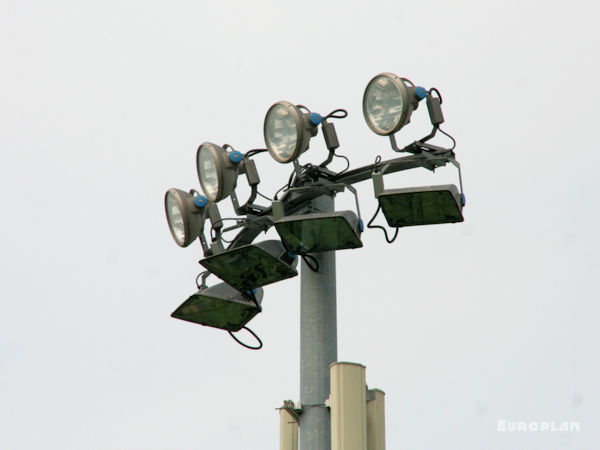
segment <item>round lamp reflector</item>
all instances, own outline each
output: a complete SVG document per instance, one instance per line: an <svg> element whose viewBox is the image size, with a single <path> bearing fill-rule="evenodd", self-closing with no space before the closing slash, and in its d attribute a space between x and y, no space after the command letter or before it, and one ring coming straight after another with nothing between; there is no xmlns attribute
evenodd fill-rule
<svg viewBox="0 0 600 450"><path fill-rule="evenodd" d="M209 201L214 202L216 201L219 193L219 178L217 162L216 160L217 156L215 151L210 146L210 144L202 144L198 152L197 161L197 166L200 183L203 191Z"/></svg>
<svg viewBox="0 0 600 450"><path fill-rule="evenodd" d="M178 245L182 247L187 246L186 237L186 226L184 217L183 206L175 191L171 190L167 192L165 200L165 205L169 228L173 237Z"/></svg>
<svg viewBox="0 0 600 450"><path fill-rule="evenodd" d="M287 102L278 102L271 107L267 113L264 125L264 135L267 148L272 157L280 163L286 163L291 161L297 157L300 151L304 132L302 118L302 113L293 105Z"/></svg>
<svg viewBox="0 0 600 450"><path fill-rule="evenodd" d="M399 130L405 123L407 118L409 106L408 91L403 81L398 77L392 74L385 73L376 76L368 84L363 97L363 113L366 121L371 130L380 135L389 135Z"/></svg>

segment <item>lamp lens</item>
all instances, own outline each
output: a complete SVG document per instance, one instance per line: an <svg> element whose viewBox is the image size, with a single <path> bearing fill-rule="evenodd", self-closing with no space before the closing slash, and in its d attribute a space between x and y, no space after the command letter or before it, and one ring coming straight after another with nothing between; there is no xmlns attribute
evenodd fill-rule
<svg viewBox="0 0 600 450"><path fill-rule="evenodd" d="M385 75L380 75L372 80L367 87L365 94L365 111L366 119L374 129L377 132L381 134L389 134L396 128L401 118L403 106L403 100L401 91L394 81Z"/></svg>
<svg viewBox="0 0 600 450"><path fill-rule="evenodd" d="M166 210L169 226L178 245L182 246L184 245L186 236L183 212L175 196L172 192L168 192L166 200Z"/></svg>
<svg viewBox="0 0 600 450"><path fill-rule="evenodd" d="M272 155L280 162L288 162L293 156L296 149L298 138L298 132L294 118L291 110L282 104L277 104L268 111L265 121L265 138L267 146Z"/></svg>
<svg viewBox="0 0 600 450"><path fill-rule="evenodd" d="M201 146L198 157L198 172L201 186L208 200L215 202L217 197L219 188L219 182L217 168L213 152L206 146Z"/></svg>

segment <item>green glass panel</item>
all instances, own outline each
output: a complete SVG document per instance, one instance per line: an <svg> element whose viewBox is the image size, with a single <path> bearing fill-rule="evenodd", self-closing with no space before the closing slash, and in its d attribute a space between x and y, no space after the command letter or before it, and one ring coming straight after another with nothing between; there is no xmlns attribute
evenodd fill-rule
<svg viewBox="0 0 600 450"><path fill-rule="evenodd" d="M224 299L200 294L196 293L190 297L172 313L172 317L207 326L233 331L238 331L254 317L260 311L252 301Z"/></svg>
<svg viewBox="0 0 600 450"><path fill-rule="evenodd" d="M341 216L334 217L287 220L282 221L275 224L276 229L285 245L290 251L297 254L330 251L352 248L357 248L362 247L362 243L356 233L345 218Z"/></svg>
<svg viewBox="0 0 600 450"><path fill-rule="evenodd" d="M253 245L247 245L212 256L200 261L203 266L230 285L241 291L245 291L292 277L297 275L297 271L289 265L265 251Z"/></svg>
<svg viewBox="0 0 600 450"><path fill-rule="evenodd" d="M384 215L388 223L392 227L399 227L432 224L436 224L460 222L464 220L460 209L456 199L450 190L430 190L421 192L387 193L382 193L378 198L380 204Z"/></svg>

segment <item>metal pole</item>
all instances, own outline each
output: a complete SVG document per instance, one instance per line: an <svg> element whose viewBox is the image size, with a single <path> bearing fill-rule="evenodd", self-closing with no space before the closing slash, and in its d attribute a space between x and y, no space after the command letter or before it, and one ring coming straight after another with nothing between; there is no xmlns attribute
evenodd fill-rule
<svg viewBox="0 0 600 450"><path fill-rule="evenodd" d="M311 254L319 264L319 272L312 271L302 260L301 277L301 311L300 388L300 400L302 407L302 413L300 419L300 450L330 450L331 444L330 413L324 404L329 395L330 387L330 365L337 360L336 282L335 251ZM325 212L334 212L334 198L327 196L323 196L313 200L313 208Z"/></svg>

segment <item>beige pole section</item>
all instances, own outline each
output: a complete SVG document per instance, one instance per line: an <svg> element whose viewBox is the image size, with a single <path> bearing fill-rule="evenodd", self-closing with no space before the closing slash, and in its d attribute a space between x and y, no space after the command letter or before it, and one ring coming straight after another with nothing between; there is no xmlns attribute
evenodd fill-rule
<svg viewBox="0 0 600 450"><path fill-rule="evenodd" d="M370 399L367 405L367 446L368 450L385 450L385 401L384 403L385 393L379 389L373 389L368 391Z"/></svg>
<svg viewBox="0 0 600 450"><path fill-rule="evenodd" d="M279 409L280 417L280 450L298 450L298 417L293 408L293 402L289 401L285 401L284 406Z"/></svg>
<svg viewBox="0 0 600 450"><path fill-rule="evenodd" d="M330 409L331 415L331 450L367 450L367 418L365 366L356 363L342 362L337 362L330 365L331 375Z"/></svg>

